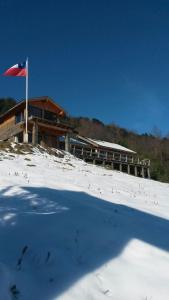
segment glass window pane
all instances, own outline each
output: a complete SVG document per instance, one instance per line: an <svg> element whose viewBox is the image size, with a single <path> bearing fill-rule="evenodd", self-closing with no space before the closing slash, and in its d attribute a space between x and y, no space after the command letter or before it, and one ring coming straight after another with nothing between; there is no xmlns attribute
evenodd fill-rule
<svg viewBox="0 0 169 300"><path fill-rule="evenodd" d="M28 108L29 112L29 116L33 116L37 117L42 118L42 109L38 108L39 107L29 106L29 110Z"/></svg>

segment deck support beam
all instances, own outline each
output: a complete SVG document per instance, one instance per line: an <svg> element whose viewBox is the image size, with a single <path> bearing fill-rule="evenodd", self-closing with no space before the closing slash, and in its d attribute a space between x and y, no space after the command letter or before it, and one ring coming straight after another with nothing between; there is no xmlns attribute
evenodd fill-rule
<svg viewBox="0 0 169 300"><path fill-rule="evenodd" d="M33 124L32 133L32 142L33 146L36 146L38 143L38 124L36 120L35 120Z"/></svg>
<svg viewBox="0 0 169 300"><path fill-rule="evenodd" d="M14 142L16 143L20 142L18 140L18 136L14 136Z"/></svg>
<svg viewBox="0 0 169 300"><path fill-rule="evenodd" d="M74 156L76 152L76 148L74 144L73 149L73 154Z"/></svg>
<svg viewBox="0 0 169 300"><path fill-rule="evenodd" d="M144 167L142 167L141 170L141 175L144 179L145 176L144 171Z"/></svg>
<svg viewBox="0 0 169 300"><path fill-rule="evenodd" d="M70 138L69 133L66 133L65 138L65 150L66 152L70 152Z"/></svg>
<svg viewBox="0 0 169 300"><path fill-rule="evenodd" d="M151 178L150 173L150 168L147 168L147 173L149 180Z"/></svg>
<svg viewBox="0 0 169 300"><path fill-rule="evenodd" d="M60 149L60 146L59 137L56 137L56 145L57 149Z"/></svg>

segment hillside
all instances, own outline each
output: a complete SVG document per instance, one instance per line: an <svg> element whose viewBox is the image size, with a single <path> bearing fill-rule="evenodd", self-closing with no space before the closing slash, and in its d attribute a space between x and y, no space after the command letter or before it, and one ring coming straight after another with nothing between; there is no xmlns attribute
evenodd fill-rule
<svg viewBox="0 0 169 300"><path fill-rule="evenodd" d="M169 185L155 181L135 177L115 171L107 170L97 166L89 165L69 155L60 152L48 154L43 148L24 147L13 144L3 145L0 154L0 236L1 240L0 251L0 300L18 299L27 300L53 300L57 299L66 300L102 300L106 299L119 300L167 300L169 292L168 277L169 253L169 242L168 238L169 226L169 208L168 195Z"/></svg>

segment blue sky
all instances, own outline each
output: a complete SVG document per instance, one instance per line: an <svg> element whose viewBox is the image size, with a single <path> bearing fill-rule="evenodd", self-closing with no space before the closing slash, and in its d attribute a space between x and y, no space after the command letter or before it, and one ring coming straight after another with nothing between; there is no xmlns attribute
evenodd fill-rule
<svg viewBox="0 0 169 300"><path fill-rule="evenodd" d="M163 134L167 134L169 130L169 10L169 0L152 1L148 0L85 0L54 0L42 1L0 0L0 65L1 73L14 64L23 61L28 55L30 72L29 81L29 97L47 95L51 97L68 111L72 116L87 116L93 118L97 118L106 123L115 123L126 128L138 131L139 133L150 132L154 126L160 128ZM0 96L11 96L18 100L25 97L25 78L4 77L0 76Z"/></svg>

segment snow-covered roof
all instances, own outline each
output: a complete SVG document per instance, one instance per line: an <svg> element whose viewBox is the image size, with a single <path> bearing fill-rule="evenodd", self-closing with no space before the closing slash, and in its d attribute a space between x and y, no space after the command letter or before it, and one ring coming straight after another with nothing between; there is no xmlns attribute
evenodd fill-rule
<svg viewBox="0 0 169 300"><path fill-rule="evenodd" d="M135 153L134 151L122 146L118 144L108 142L104 141L97 140L89 138L88 139L88 140L94 143L95 143L100 146L104 147L118 150L128 152Z"/></svg>
<svg viewBox="0 0 169 300"><path fill-rule="evenodd" d="M94 139L89 138L81 136L77 136L77 138L70 138L70 143L83 145L86 146L89 144L96 145L94 146L99 146L111 149L122 151L130 153L136 154L136 152L120 145L118 144L108 142ZM60 138L60 140L64 141L65 139L64 135L63 137Z"/></svg>
<svg viewBox="0 0 169 300"><path fill-rule="evenodd" d="M74 138L70 138L70 143L76 144L87 145L87 143L86 143Z"/></svg>

